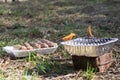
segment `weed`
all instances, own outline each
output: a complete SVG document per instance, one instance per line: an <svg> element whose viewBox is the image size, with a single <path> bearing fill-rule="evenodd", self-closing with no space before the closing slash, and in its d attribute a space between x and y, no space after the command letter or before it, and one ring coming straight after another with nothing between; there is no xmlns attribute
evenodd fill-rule
<svg viewBox="0 0 120 80"><path fill-rule="evenodd" d="M3 6L0 5L0 15L3 15L5 11Z"/></svg>
<svg viewBox="0 0 120 80"><path fill-rule="evenodd" d="M89 80L93 79L95 75L95 70L97 69L92 68L90 64L87 64L87 70L83 72L83 77L87 78Z"/></svg>
<svg viewBox="0 0 120 80"><path fill-rule="evenodd" d="M35 28L32 27L28 28L22 28L18 29L20 28L13 30L14 31L10 34L16 37L21 37L19 38L23 37L21 38L28 37L26 38L33 37L31 38L36 37L40 37L44 35L42 34L44 33L40 32L39 28ZM20 27L19 25L18 27Z"/></svg>
<svg viewBox="0 0 120 80"><path fill-rule="evenodd" d="M87 2L97 3L101 3L106 0L84 0Z"/></svg>
<svg viewBox="0 0 120 80"><path fill-rule="evenodd" d="M12 33L12 35L19 37L26 37L30 34L29 33L27 30L23 29L18 29L20 30L14 30Z"/></svg>
<svg viewBox="0 0 120 80"><path fill-rule="evenodd" d="M3 77L4 75L4 73L1 69L0 71L0 77Z"/></svg>
<svg viewBox="0 0 120 80"><path fill-rule="evenodd" d="M25 28L25 27L18 23L17 23L13 25L14 27L14 29L18 29Z"/></svg>
<svg viewBox="0 0 120 80"><path fill-rule="evenodd" d="M22 77L22 80L28 80L24 77Z"/></svg>
<svg viewBox="0 0 120 80"><path fill-rule="evenodd" d="M37 72L41 74L42 72L42 74L45 73L59 73L57 74L61 73L62 69L61 71L61 65L58 63L54 61L48 61L47 59L43 58L41 58L41 63L37 63L36 70L39 71Z"/></svg>
<svg viewBox="0 0 120 80"><path fill-rule="evenodd" d="M40 80L39 75L35 72L31 73L33 74L28 74L30 73L26 70L25 70L22 76L22 80Z"/></svg>
<svg viewBox="0 0 120 80"><path fill-rule="evenodd" d="M61 54L63 55L61 56L67 57L68 55L67 51L63 50L62 50Z"/></svg>
<svg viewBox="0 0 120 80"><path fill-rule="evenodd" d="M3 15L4 11L5 10L0 9L0 15Z"/></svg>
<svg viewBox="0 0 120 80"><path fill-rule="evenodd" d="M113 53L113 58L115 61L114 62L117 67L120 63L119 61L120 57L120 54L119 53L115 53L114 55Z"/></svg>
<svg viewBox="0 0 120 80"><path fill-rule="evenodd" d="M30 53L28 59L27 57L27 61L29 61L32 65L33 63L34 69L35 72L40 74L51 73L56 73L60 74L62 72L62 68L60 64L60 63L53 61L48 60L43 56L39 56L34 53ZM25 70L26 74L31 74L30 67L32 66L28 65L27 73Z"/></svg>
<svg viewBox="0 0 120 80"><path fill-rule="evenodd" d="M6 80L5 76L5 72L0 69L0 80Z"/></svg>

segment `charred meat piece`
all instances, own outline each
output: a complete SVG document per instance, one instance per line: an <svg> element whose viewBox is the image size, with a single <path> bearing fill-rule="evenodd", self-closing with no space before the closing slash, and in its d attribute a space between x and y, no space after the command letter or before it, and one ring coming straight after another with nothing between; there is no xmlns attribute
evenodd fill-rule
<svg viewBox="0 0 120 80"><path fill-rule="evenodd" d="M35 42L30 42L30 45L34 48L41 48L41 45Z"/></svg>
<svg viewBox="0 0 120 80"><path fill-rule="evenodd" d="M48 48L49 46L45 43L40 42L42 41L37 41L37 43L41 45L41 48Z"/></svg>
<svg viewBox="0 0 120 80"><path fill-rule="evenodd" d="M27 50L27 47L23 46L21 46L20 50Z"/></svg>
<svg viewBox="0 0 120 80"><path fill-rule="evenodd" d="M22 46L23 45L21 45L17 44L19 45L14 45L14 48L18 50L20 50Z"/></svg>
<svg viewBox="0 0 120 80"><path fill-rule="evenodd" d="M49 47L54 47L54 43L50 41L45 39L41 39L40 41L47 44Z"/></svg>
<svg viewBox="0 0 120 80"><path fill-rule="evenodd" d="M34 49L33 48L29 43L25 42L24 44L28 50Z"/></svg>

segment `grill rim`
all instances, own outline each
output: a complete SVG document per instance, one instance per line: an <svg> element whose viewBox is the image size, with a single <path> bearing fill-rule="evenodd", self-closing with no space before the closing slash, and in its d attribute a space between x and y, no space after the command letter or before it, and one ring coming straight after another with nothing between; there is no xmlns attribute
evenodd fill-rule
<svg viewBox="0 0 120 80"><path fill-rule="evenodd" d="M102 46L110 44L115 42L118 41L118 38L82 38L80 37L72 40L66 41L61 42L62 45L71 46ZM83 40L84 39L111 39L111 40L103 43L97 44L94 42L94 45L93 43L89 44L85 44L87 45L83 44L83 43L78 45L72 44L75 40ZM72 42L71 44L69 43Z"/></svg>

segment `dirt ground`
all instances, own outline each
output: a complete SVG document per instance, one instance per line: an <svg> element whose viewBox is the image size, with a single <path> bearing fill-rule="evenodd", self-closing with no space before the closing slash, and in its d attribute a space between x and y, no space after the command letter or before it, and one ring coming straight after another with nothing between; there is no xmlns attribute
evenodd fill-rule
<svg viewBox="0 0 120 80"><path fill-rule="evenodd" d="M88 23L92 25L93 32L95 37L115 37L119 39L120 39L120 1L118 0L92 0L94 1L88 0L33 0L35 1L30 0L28 1L22 2L4 3L0 2L0 47L2 48L3 46L16 44L27 40L28 41L39 38L45 38L53 41L59 44L60 44L61 40L62 37L72 32L76 33L78 38L79 37L83 37L87 36L86 28L88 27ZM78 71L74 70L74 69L70 55L66 56L62 54L64 49L58 48L56 52L50 56L53 60L55 58L62 59L67 58L70 60L63 60L61 63L63 71L61 74L53 73L49 74L45 74L39 75L39 79L35 79L38 80L88 80L83 78L81 74L84 72L82 70ZM1 49L0 52L2 55L0 61L0 76L2 70L5 77L7 77L7 80L13 80L8 77L16 75L15 73L18 73L17 76L20 77L28 65L28 61L27 63L24 59L11 59L11 57L6 54ZM102 73L96 72L96 78L93 80L120 80L120 40L118 40L113 47L112 51L114 56L113 59L113 63L110 68L106 72ZM6 80L5 78L1 80Z"/></svg>

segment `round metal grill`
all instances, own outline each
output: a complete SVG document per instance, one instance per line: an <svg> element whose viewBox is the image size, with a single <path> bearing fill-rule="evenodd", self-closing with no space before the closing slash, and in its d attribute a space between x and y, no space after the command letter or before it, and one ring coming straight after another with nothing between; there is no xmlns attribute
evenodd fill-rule
<svg viewBox="0 0 120 80"><path fill-rule="evenodd" d="M60 43L64 45L77 46L96 46L109 44L117 41L119 39L115 38L78 38L68 41L62 42Z"/></svg>

